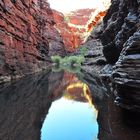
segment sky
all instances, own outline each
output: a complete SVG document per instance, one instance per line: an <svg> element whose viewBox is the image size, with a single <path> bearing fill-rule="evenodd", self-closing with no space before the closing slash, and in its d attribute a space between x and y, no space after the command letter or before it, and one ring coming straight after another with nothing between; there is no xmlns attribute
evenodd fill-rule
<svg viewBox="0 0 140 140"><path fill-rule="evenodd" d="M63 13L68 13L70 11L76 10L76 9L91 8L95 8L99 7L101 8L103 7L102 0L48 0L50 4L51 8L52 8L59 11Z"/></svg>

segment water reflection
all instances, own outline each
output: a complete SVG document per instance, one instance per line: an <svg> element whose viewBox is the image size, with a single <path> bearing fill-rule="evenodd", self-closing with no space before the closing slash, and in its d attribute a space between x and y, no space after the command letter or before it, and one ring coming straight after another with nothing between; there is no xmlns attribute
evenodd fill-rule
<svg viewBox="0 0 140 140"><path fill-rule="evenodd" d="M82 140L82 138L85 140L91 139L92 140L97 138L100 140L140 140L140 126L139 113L125 111L114 105L114 98L108 87L106 83L102 83L98 76L87 72L83 72L82 79L79 75L72 73L68 73L64 71L58 72L53 72L51 70L39 74L31 75L20 80L4 85L0 85L0 140L40 140L51 139L51 135L53 135L53 140L57 137L57 140L63 140L63 136L67 140L69 136L71 140ZM41 128L44 128L44 132L43 129L41 135Z"/></svg>
<svg viewBox="0 0 140 140"><path fill-rule="evenodd" d="M64 140L95 140L97 139L98 127L95 114L94 113L88 103L76 102L77 101L68 100L64 98L61 98L61 99L54 102L51 107L44 123L42 130L42 140L59 140L57 139Z"/></svg>
<svg viewBox="0 0 140 140"><path fill-rule="evenodd" d="M94 107L92 103L92 101L89 90L87 85L81 82L75 77L74 76L69 85L68 85L64 91L64 96L60 99L54 102L53 103L49 111L49 114L47 115L42 128L42 135L41 140L59 140L57 139L64 140L91 140L97 140L98 129L97 118L97 111Z"/></svg>

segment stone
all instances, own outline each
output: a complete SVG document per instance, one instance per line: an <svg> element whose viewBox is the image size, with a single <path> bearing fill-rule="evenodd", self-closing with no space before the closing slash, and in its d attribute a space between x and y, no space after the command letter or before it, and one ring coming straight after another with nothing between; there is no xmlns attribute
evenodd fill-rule
<svg viewBox="0 0 140 140"><path fill-rule="evenodd" d="M125 2L121 0L119 1L113 0L111 5L106 15L103 20L103 27L102 31L103 31L100 37L103 45L104 45L103 51L104 55L109 63L112 64L116 62L117 62L118 59L121 52L123 48L124 43L128 40L130 36L131 36L136 32L138 27L137 26L139 22L138 9L138 3L136 1L129 1Z"/></svg>
<svg viewBox="0 0 140 140"><path fill-rule="evenodd" d="M9 76L8 80L12 78L9 78L17 75L22 76L39 71L45 68L49 65L49 56L52 55L56 55L58 54L63 56L65 55L65 51L63 42L62 38L59 33L54 27L55 22L53 17L53 13L50 7L48 2L45 0L29 0L31 1L23 0L17 0L19 1L11 0L7 0L3 1L0 1L0 76L6 77ZM57 52L57 49L59 49L59 52Z"/></svg>
<svg viewBox="0 0 140 140"><path fill-rule="evenodd" d="M125 108L130 110L139 112L140 108L140 103L139 105L140 99L140 51L140 19L139 21L140 15L140 6L139 1L135 0L131 1L127 0L121 0L115 1L117 0L112 0L112 3L106 15L103 20L102 32L101 32L100 36L99 36L104 47L103 48L103 52L106 59L109 64L114 64L113 71L111 74L112 76L113 83L115 83L115 90L116 100L117 104Z"/></svg>
<svg viewBox="0 0 140 140"><path fill-rule="evenodd" d="M78 9L80 10L72 11L66 14L62 14L62 13L55 10L53 10L53 15L56 23L55 26L57 30L58 30L61 35L63 39L64 45L65 43L65 48L67 52L68 53L73 52L82 44L83 44L85 38L84 34L86 34L86 25L90 19L91 14L96 10L94 9Z"/></svg>
<svg viewBox="0 0 140 140"><path fill-rule="evenodd" d="M119 96L123 99L122 102L123 103L119 102L122 106L136 110L139 110L140 105L139 104L140 99L139 99L140 87L140 53L138 47L139 49L140 39L140 31L138 30L134 35L130 37L124 45L124 47L119 58L119 59L114 67L114 70L112 75L114 79L115 83L117 83L117 88L118 96ZM130 100L130 102L131 104L129 104L129 102L125 102L125 98L127 98L127 101ZM131 102L135 102L133 103L132 104Z"/></svg>

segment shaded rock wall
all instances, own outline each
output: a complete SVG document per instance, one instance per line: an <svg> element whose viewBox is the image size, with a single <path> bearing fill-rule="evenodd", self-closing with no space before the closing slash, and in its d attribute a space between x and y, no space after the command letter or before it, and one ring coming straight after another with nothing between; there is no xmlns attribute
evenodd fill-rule
<svg viewBox="0 0 140 140"><path fill-rule="evenodd" d="M138 11L139 4L137 1L137 0L132 1L122 0L117 1L113 0L110 9L109 9L107 14L104 18L104 23L103 21L104 26L103 28L103 32L101 36L102 43L104 46L103 52L106 58L109 63L114 63L117 61L121 51L122 51L124 44L129 38L130 37L136 32L138 28L139 18L139 9Z"/></svg>
<svg viewBox="0 0 140 140"><path fill-rule="evenodd" d="M118 60L114 68L113 75L114 82L117 83L117 96L118 96L124 100L118 100L117 102L121 105L126 108L135 110L140 111L140 30L137 30L127 41L124 45L124 47Z"/></svg>
<svg viewBox="0 0 140 140"><path fill-rule="evenodd" d="M90 89L90 90L92 97L92 102L94 106L97 110L98 114L97 115L97 121L99 126L98 137L99 140L133 140L131 139L139 140L139 139L140 133L139 135L140 127L140 120L139 122L140 113L136 113L129 111L126 110L119 107L114 104L114 100L115 96L111 93L111 91L110 87L106 81L105 83L94 73L89 73L89 71L88 70L83 73L85 74L83 78L84 82L87 84Z"/></svg>
<svg viewBox="0 0 140 140"><path fill-rule="evenodd" d="M113 74L113 79L117 86L117 97L118 95L116 102L128 109L139 110L140 108L140 100L139 96L140 90L140 1L138 0L112 0L112 4L105 17L104 18L102 31L100 35L101 40L104 47L103 48L103 52L106 59L110 64L115 64Z"/></svg>
<svg viewBox="0 0 140 140"><path fill-rule="evenodd" d="M1 87L0 90L0 115L0 125L0 139L3 140L40 140L41 136L41 128L44 120L47 114L53 100L54 100L61 97L63 93L61 91L62 89L55 92L54 91L58 88L63 77L63 72L57 73L49 73L45 72L41 74L38 74L26 77L16 82L15 82L8 86Z"/></svg>
<svg viewBox="0 0 140 140"><path fill-rule="evenodd" d="M51 10L49 5L47 1L45 0L28 0L30 1L24 0L13 1L11 0L1 0L0 3L0 76L6 76L15 75L23 76L23 75L38 71L44 68L48 65L48 56L57 54L62 55L64 55L65 51L64 50L64 45L62 39L57 30L53 27L55 22L54 22L52 10ZM4 80L11 80L5 77ZM4 79L1 77L1 81Z"/></svg>

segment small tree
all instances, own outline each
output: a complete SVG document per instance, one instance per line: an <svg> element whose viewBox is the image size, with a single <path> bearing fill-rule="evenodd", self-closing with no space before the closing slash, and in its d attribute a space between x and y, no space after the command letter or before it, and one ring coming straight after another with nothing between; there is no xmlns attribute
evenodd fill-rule
<svg viewBox="0 0 140 140"><path fill-rule="evenodd" d="M59 56L51 56L51 60L55 63L57 64L55 65L60 65L60 62L62 58Z"/></svg>
<svg viewBox="0 0 140 140"><path fill-rule="evenodd" d="M85 55L86 51L87 53L87 48L85 47L81 47L80 49L80 53L81 55Z"/></svg>

